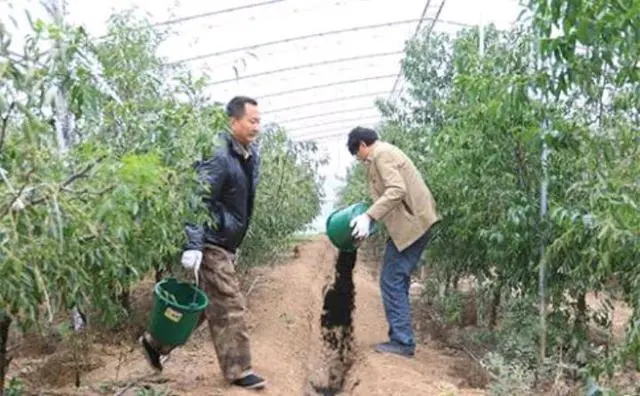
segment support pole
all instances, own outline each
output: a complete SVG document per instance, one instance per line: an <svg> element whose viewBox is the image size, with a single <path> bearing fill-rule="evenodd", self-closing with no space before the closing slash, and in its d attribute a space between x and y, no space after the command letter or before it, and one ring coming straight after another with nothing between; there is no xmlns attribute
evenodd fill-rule
<svg viewBox="0 0 640 396"><path fill-rule="evenodd" d="M545 257L546 233L546 229L544 222L547 216L548 204L548 187L549 183L548 166L548 158L550 153L550 149L545 141L548 134L548 122L544 113L541 125L541 132L540 136L542 141L541 166L543 175L540 186L540 223L543 232L540 241L539 286L539 295L540 335L540 344L538 374L542 369L546 356L547 334L546 317L546 261ZM543 65L542 63L540 45L541 38L538 36L535 50L537 71L540 71ZM546 104L547 98L546 94L538 99L543 100L543 106Z"/></svg>

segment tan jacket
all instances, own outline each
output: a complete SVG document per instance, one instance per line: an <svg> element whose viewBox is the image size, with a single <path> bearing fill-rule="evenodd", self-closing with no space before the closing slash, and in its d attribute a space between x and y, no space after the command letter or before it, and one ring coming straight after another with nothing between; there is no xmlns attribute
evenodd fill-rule
<svg viewBox="0 0 640 396"><path fill-rule="evenodd" d="M378 141L373 144L370 156L366 163L369 191L374 203L366 212L373 220L383 222L398 250L403 251L424 234L434 223L440 219L436 211L436 203L429 189L414 164L400 149L389 143Z"/></svg>

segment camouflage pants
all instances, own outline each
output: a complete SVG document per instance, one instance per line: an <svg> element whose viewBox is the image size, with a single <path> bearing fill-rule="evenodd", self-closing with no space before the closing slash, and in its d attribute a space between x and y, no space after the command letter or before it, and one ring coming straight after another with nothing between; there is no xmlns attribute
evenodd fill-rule
<svg viewBox="0 0 640 396"><path fill-rule="evenodd" d="M251 373L251 360L250 341L245 319L246 305L235 270L235 255L219 247L207 245L203 252L203 261L199 272L200 286L210 299L209 305L199 320L197 328L207 319L211 336L221 370L226 380L230 382L243 377ZM158 348L164 355L171 351L163 348Z"/></svg>

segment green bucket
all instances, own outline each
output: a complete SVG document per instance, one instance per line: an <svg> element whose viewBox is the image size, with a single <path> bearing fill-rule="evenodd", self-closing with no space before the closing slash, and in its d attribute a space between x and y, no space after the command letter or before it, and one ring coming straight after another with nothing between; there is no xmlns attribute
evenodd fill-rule
<svg viewBox="0 0 640 396"><path fill-rule="evenodd" d="M193 284L179 281L173 278L167 278L157 283L154 288L154 300L147 330L158 343L164 346L171 347L182 345L188 340L196 325L201 314L207 306L209 302L207 295Z"/></svg>
<svg viewBox="0 0 640 396"><path fill-rule="evenodd" d="M341 251L348 252L354 252L358 247L358 243L352 235L352 228L349 223L356 217L366 212L369 206L361 202L342 208L338 209L329 215L326 222L326 232L329 239L333 245ZM373 223L369 232L374 234L377 230L377 225Z"/></svg>

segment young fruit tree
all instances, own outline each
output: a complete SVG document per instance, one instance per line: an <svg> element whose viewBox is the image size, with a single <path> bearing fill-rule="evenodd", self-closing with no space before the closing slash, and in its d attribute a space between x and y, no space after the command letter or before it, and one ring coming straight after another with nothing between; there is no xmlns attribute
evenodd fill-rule
<svg viewBox="0 0 640 396"><path fill-rule="evenodd" d="M640 171L638 129L638 40L631 40L637 7L633 2L558 2L531 1L532 20L523 20L506 32L489 25L484 32L484 53L480 53L478 28L466 29L454 37L443 33L424 34L407 43L402 69L409 88L398 102L379 102L385 120L380 127L381 137L403 148L421 169L434 194L444 220L427 253L430 282L457 291L460 279L474 280L480 326L487 328L493 351L521 365L599 378L606 373L609 379L629 361L640 362L638 264L640 257ZM596 327L612 338L613 299L615 295L634 310L626 329L626 341L608 347L604 356L592 341ZM350 171L342 196L352 202L366 197L363 172L356 167ZM589 294L600 293L605 302L600 308L588 305ZM565 35L551 39L551 25L562 25ZM433 293L430 300L447 300L449 293ZM537 311L541 291L544 305ZM623 35L610 40L615 30Z"/></svg>
<svg viewBox="0 0 640 396"><path fill-rule="evenodd" d="M170 64L157 55L158 48L171 32L160 30L133 12L124 12L110 17L106 36L98 39L89 36L82 27L68 25L58 19L51 23L30 18L30 31L21 54L9 49L12 37L7 26L0 26L0 188L0 396L3 392L5 375L11 356L7 353L10 331L47 331L72 309L92 322L111 326L126 321L129 290L152 271L158 279L176 264L185 242L184 223L208 220L198 191L194 163L213 154L214 134L224 129L227 121L223 109L206 95L207 77L196 77L182 65ZM291 234L304 228L319 211L320 190L314 146L291 143L283 131L264 134L260 143L264 169L254 219L243 258L257 264L279 246L285 246Z"/></svg>

